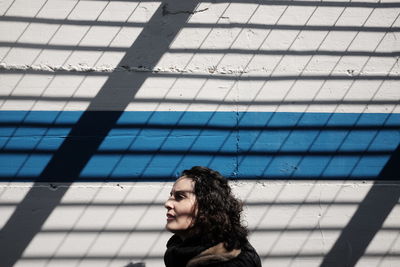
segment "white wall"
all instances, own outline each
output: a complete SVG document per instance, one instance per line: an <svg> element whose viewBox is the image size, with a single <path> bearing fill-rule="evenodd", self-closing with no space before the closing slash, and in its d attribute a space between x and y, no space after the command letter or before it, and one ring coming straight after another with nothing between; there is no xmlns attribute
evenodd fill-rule
<svg viewBox="0 0 400 267"><path fill-rule="evenodd" d="M5 0L0 3L0 113L0 226L0 266L121 266L142 261L147 266L163 266L163 253L170 234L164 231L165 213L163 205L175 177L184 169L194 165L208 165L230 177L235 191L246 203L245 217L251 232L250 239L262 258L264 266L381 266L396 266L400 261L400 225L398 151L400 140L400 90L398 58L400 54L400 3L391 1L346 2L342 1L214 1L207 2L170 1L166 4L157 1L53 0ZM199 121L199 113L210 115L208 121ZM150 118L142 122L138 119L139 113ZM88 116L87 110L103 112ZM117 118L128 117L126 124Z"/></svg>
<svg viewBox="0 0 400 267"><path fill-rule="evenodd" d="M131 262L135 263L143 262L148 266L163 266L162 258L166 242L171 235L164 230L165 218L165 210L163 204L171 188L171 183L127 183L121 184L77 183L69 187L61 202L53 211L24 252L16 266L124 266ZM245 220L251 232L250 239L260 255L265 266L319 266L343 230L352 218L360 204L371 189L372 182L320 182L306 181L302 182L284 181L246 182L232 182L235 193L245 201ZM356 266L395 266L398 261L400 208L397 204L369 244L364 255ZM31 190L36 191L37 198L25 212L22 225L27 224L40 212L43 202L51 202L56 189L45 186L32 188L29 184L15 183L1 186L2 226L23 197ZM372 214L364 214L358 224L363 229L353 229L365 235L371 230L362 220L374 221L369 216L379 216L384 205L381 194L394 194L399 191L397 183L388 183L376 186L380 194L373 196L373 204L369 206ZM344 257L351 257L351 249L349 246L343 254Z"/></svg>

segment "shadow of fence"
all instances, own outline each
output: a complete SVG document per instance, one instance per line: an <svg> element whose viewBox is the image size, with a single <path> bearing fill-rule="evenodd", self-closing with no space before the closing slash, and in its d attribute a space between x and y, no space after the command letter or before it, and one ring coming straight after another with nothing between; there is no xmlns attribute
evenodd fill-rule
<svg viewBox="0 0 400 267"><path fill-rule="evenodd" d="M7 257L2 260L2 266L12 266L20 260L96 260L115 259L115 255L22 256L24 252L39 233L107 234L108 229L64 229L42 230L43 226L55 209L63 206L62 199L74 182L92 182L173 181L180 171L193 165L205 165L218 169L231 179L258 180L274 179L313 180L377 180L360 204L346 227L320 228L322 232L341 231L330 252L312 253L301 252L277 254L260 254L271 259L324 258L321 266L353 266L364 256L381 257L399 254L387 252L367 254L365 250L379 231L395 231L397 226L386 228L382 225L397 203L400 194L396 183L399 177L400 115L395 112L400 100L398 94L392 92L399 80L396 69L399 52L380 49L388 34L398 34L398 13L389 18L386 26L370 26L368 22L376 10L398 8L400 3L285 1L260 1L244 23L232 21L225 23L225 13L232 5L243 1L216 1L212 4L225 4L224 10L214 22L190 22L191 17L203 10L199 1L143 1L155 5L154 11L145 22L131 21L138 4L124 21L109 21L99 19L111 2L106 2L95 20L45 18L38 16L47 0L32 17L13 15L13 1L0 21L4 25L23 25L20 36L13 41L2 40L2 74L15 82L6 83L1 91L2 111L0 111L1 142L0 182L34 182L32 188L16 206L1 231L0 249ZM117 64L109 68L94 67L70 68L36 63L43 53L51 51L70 53L63 62L67 64L73 52L97 53L101 52L124 53ZM131 46L112 46L115 37L106 45L86 45L83 41L93 27L114 27L138 29L139 33ZM52 44L53 38L62 26L83 27L87 30L76 45ZM44 44L24 41L23 37L31 26L52 25L58 28ZM236 48L234 44L244 29L265 32L265 37L260 45L253 49ZM228 48L202 47L213 31L238 30L240 34L228 40ZM252 23L253 17L262 6L282 8L274 23ZM323 8L337 8L337 14L330 25L315 25L309 21ZM355 25L343 25L338 23L348 9L366 9L365 19ZM322 47L329 35L337 33L355 34L344 46L337 49ZM203 36L197 48L176 47L175 42L188 29L198 32L187 39ZM314 49L298 49L295 43L305 37L301 33L323 33ZM104 79L94 96L75 96L85 82L91 79ZM167 71L157 65L169 54L187 57L188 61ZM230 55L249 56L250 60L242 66L228 70L220 63ZM259 56L270 56L272 66L249 73L250 61ZM376 34L376 47L357 49L356 39L361 34ZM285 22L294 8L311 8L298 26ZM66 97L50 91L59 77L67 79L57 85L69 87L68 77L83 79L71 84ZM287 48L271 49L263 44L277 31L284 31L282 42ZM194 57L208 57L217 59L206 65L207 70L197 74L191 63ZM38 52L28 64L14 63L11 58L21 50ZM46 79L50 80L37 86L43 89L36 95L23 91L30 79ZM310 67L316 57L329 57L334 63L317 71ZM256 232L272 232L313 231L301 228L260 228L252 229ZM139 94L152 78L163 85L149 91L161 89L160 93ZM382 58L384 72L370 71L368 63ZM45 193L39 189L45 183L63 183L56 190ZM354 69L336 69L343 58L360 60L348 65ZM185 87L196 87L187 98L175 97L174 89L186 93ZM286 88L279 94L267 93L283 82ZM222 92L216 92L208 82L224 83ZM321 98L319 93L341 87L341 91ZM380 185L382 180L393 180L396 185L392 189ZM161 260L162 254L148 255L136 259ZM286 69L279 66L289 57L294 62L305 60L304 64L287 63ZM162 231L155 228L139 230L146 234L157 232L157 241ZM125 235L133 230L117 228L109 233ZM152 104L151 112L139 111L142 104ZM158 111L159 107L166 104L167 110L182 105L175 111ZM194 82L177 89L178 82L187 80ZM119 259L127 261L136 258L129 255L118 255ZM81 111L66 111L70 103ZM32 205L45 195L48 201L41 201L39 206ZM248 83L261 83L256 86L247 90ZM77 0L68 16L80 5ZM318 82L316 84L298 85L303 82ZM48 111L34 111L45 106ZM377 113L366 111L376 107ZM200 112L191 106L200 105ZM204 36L200 30L210 30ZM365 85L369 90L359 91ZM299 97L298 91L307 92ZM259 98L263 92L269 96ZM299 68L293 71L292 64Z"/></svg>
<svg viewBox="0 0 400 267"><path fill-rule="evenodd" d="M225 175L233 179L379 179L385 165L397 150L400 126L400 115L396 114L299 113L235 112L121 112L25 111L4 111L0 125L4 134L0 177L1 181L27 181L68 182L73 176L75 181L173 181L181 170L197 164L210 166L220 170ZM392 167L391 172L385 172L384 179L397 179L396 169ZM118 118L114 126L106 130L100 128L105 122L114 120ZM76 128L83 115L88 117L82 127ZM57 156L61 166L49 167ZM65 152L60 153L67 141L71 148L67 147ZM64 164L75 160L76 164ZM71 166L80 166L75 171Z"/></svg>

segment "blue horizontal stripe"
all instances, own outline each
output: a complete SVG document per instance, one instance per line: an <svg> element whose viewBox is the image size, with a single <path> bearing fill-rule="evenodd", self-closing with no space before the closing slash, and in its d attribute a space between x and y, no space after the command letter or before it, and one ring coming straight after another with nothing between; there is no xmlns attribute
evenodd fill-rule
<svg viewBox="0 0 400 267"><path fill-rule="evenodd" d="M83 162L78 177L71 177L76 181L168 180L173 179L183 170L194 165L204 165L218 170L230 178L247 179L381 179L380 175L391 158L397 153L400 142L400 114L286 113L255 112L122 112L118 121L108 128L112 129L105 134L96 132L96 126L108 121L107 117L116 116L115 112L93 112L93 118L89 124L83 126L93 131L80 131L78 122L84 112L72 111L0 111L0 181L34 181L39 179L54 156L60 156L60 147L67 141L79 147L62 156L66 165L70 164L68 158L87 151L90 142L97 139L100 144L87 162ZM62 182L65 178L56 171L51 171L51 181ZM391 172L387 179L396 179L400 177L398 171Z"/></svg>

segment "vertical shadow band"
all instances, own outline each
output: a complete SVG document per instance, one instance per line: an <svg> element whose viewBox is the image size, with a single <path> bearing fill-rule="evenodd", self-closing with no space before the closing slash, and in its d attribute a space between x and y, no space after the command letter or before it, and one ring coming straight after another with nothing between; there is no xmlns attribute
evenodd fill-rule
<svg viewBox="0 0 400 267"><path fill-rule="evenodd" d="M363 200L347 225L342 231L339 237L321 264L320 267L347 266L345 267L355 266L360 259L364 254L368 246L381 228L384 222L398 202L400 195L400 144L381 172L377 181L373 185ZM383 180L391 180L390 184Z"/></svg>

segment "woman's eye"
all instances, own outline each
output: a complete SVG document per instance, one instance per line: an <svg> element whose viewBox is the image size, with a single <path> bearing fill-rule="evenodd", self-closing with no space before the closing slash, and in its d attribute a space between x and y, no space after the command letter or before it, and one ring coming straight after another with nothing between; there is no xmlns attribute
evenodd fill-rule
<svg viewBox="0 0 400 267"><path fill-rule="evenodd" d="M185 196L181 194L177 194L176 196L175 194L175 199L178 200L182 200L184 197Z"/></svg>

